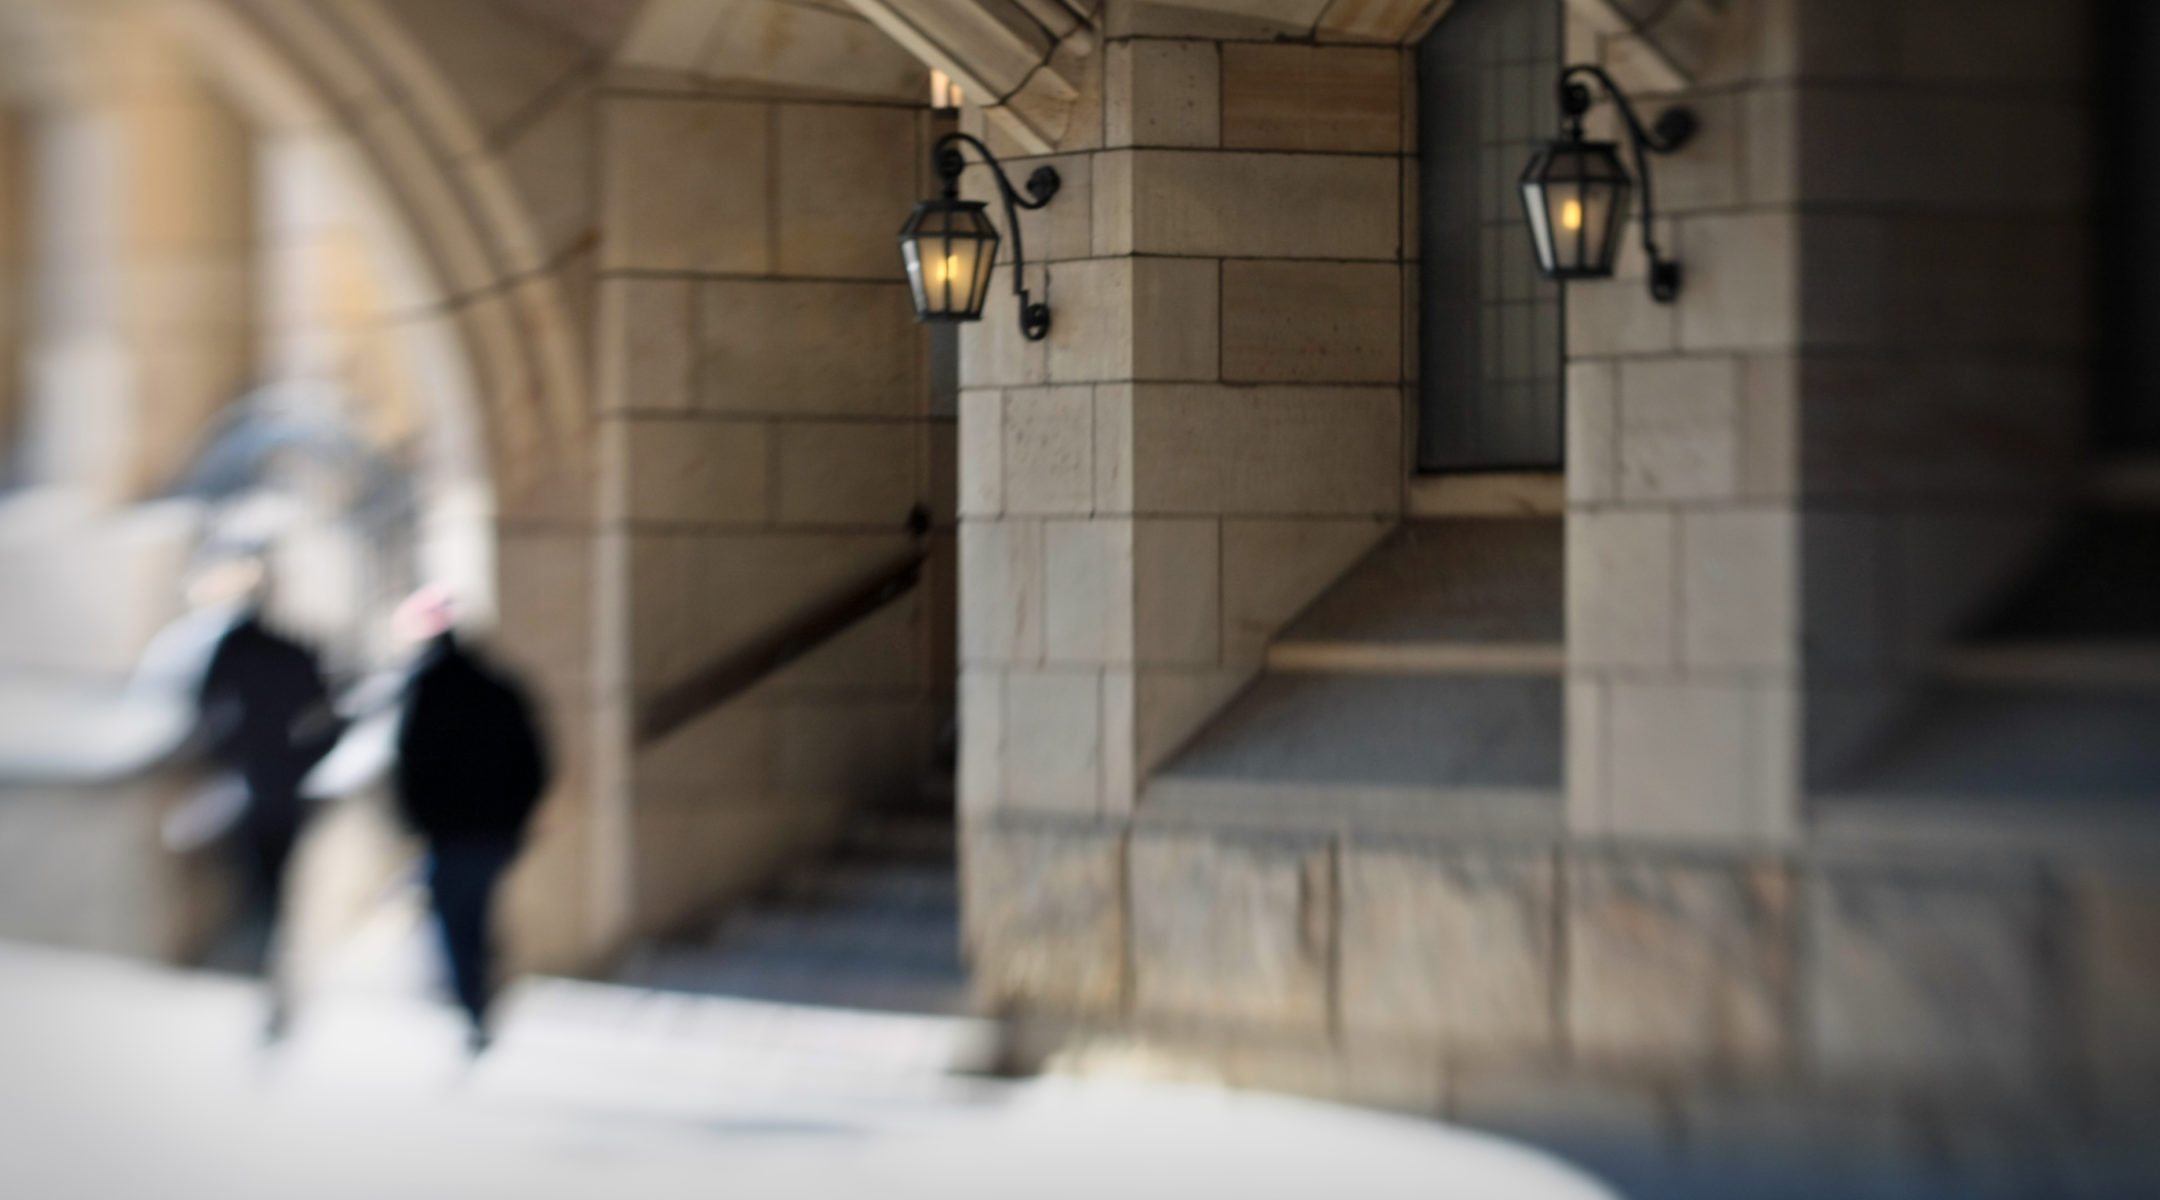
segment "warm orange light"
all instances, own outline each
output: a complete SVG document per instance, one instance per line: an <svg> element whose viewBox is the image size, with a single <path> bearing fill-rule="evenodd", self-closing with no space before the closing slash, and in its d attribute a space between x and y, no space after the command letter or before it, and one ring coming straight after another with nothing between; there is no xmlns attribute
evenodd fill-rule
<svg viewBox="0 0 2160 1200"><path fill-rule="evenodd" d="M1564 229L1571 232L1581 230L1583 223L1583 215L1581 203L1577 200L1570 199L1564 202L1561 214L1561 224Z"/></svg>

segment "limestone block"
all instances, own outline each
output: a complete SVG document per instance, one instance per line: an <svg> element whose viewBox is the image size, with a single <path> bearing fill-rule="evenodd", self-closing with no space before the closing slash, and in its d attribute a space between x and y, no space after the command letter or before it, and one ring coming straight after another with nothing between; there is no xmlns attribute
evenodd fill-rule
<svg viewBox="0 0 2160 1200"><path fill-rule="evenodd" d="M641 97L611 97L606 112L607 165L603 173L604 264L617 269L761 273L773 268L768 232L770 114L766 104L723 100Z"/></svg>
<svg viewBox="0 0 2160 1200"><path fill-rule="evenodd" d="M1132 656L1135 618L1134 587L1135 522L1128 519L1049 520L1044 526L1046 659L1053 662L1097 664L1130 662Z"/></svg>
<svg viewBox="0 0 2160 1200"><path fill-rule="evenodd" d="M1105 141L1108 146L1211 147L1221 144L1221 84L1219 47L1206 41L1112 41L1105 56Z"/></svg>
<svg viewBox="0 0 2160 1200"><path fill-rule="evenodd" d="M996 516L1004 511L1003 457L1005 392L998 389L969 389L959 393L958 504L962 517Z"/></svg>
<svg viewBox="0 0 2160 1200"><path fill-rule="evenodd" d="M1742 93L1740 112L1744 158L1742 179L1743 193L1750 203L1760 206L1796 204L1801 197L1799 117L1801 90L1791 85L1758 86Z"/></svg>
<svg viewBox="0 0 2160 1200"><path fill-rule="evenodd" d="M629 514L633 520L740 524L763 522L770 512L767 464L770 458L770 429L762 421L644 418L628 423Z"/></svg>
<svg viewBox="0 0 2160 1200"><path fill-rule="evenodd" d="M635 671L641 688L679 678L755 638L768 637L801 611L861 582L907 549L908 537L897 528L890 534L841 532L693 531L637 534L630 543L630 563Z"/></svg>
<svg viewBox="0 0 2160 1200"><path fill-rule="evenodd" d="M1163 764L1256 675L1256 664L1221 667L1181 665L1154 665L1141 668L1135 675L1132 706L1134 769L1142 779Z"/></svg>
<svg viewBox="0 0 2160 1200"><path fill-rule="evenodd" d="M1685 841L1777 842L1792 835L1800 729L1791 684L1618 679L1610 683L1606 694L1609 767L1609 817L1612 830L1637 836Z"/></svg>
<svg viewBox="0 0 2160 1200"><path fill-rule="evenodd" d="M1009 1006L1076 1015L1109 1016L1121 1010L1126 990L1124 940L1124 866L1120 836L1093 830L1022 830L970 825L963 830L964 906L974 985L981 1000L994 1011Z"/></svg>
<svg viewBox="0 0 2160 1200"><path fill-rule="evenodd" d="M924 643L929 637L933 584L928 577L923 586L867 616L772 675L756 694L774 701L834 693L885 693L890 696L915 693L929 684L929 664L924 658ZM935 574L935 568L927 568L923 574Z"/></svg>
<svg viewBox="0 0 2160 1200"><path fill-rule="evenodd" d="M777 195L777 269L786 275L866 279L901 278L901 259L892 234L920 194L918 180L926 157L918 116L912 109L865 105L780 104L775 106L779 156Z"/></svg>
<svg viewBox="0 0 2160 1200"><path fill-rule="evenodd" d="M1566 823L1570 833L1580 837L1603 834L1611 828L1608 718L1606 698L1609 683L1595 676L1579 675L1566 681L1565 750L1564 774Z"/></svg>
<svg viewBox="0 0 2160 1200"><path fill-rule="evenodd" d="M1619 487L1622 500L1729 499L1738 492L1740 375L1738 363L1726 357L1626 360L1619 366Z"/></svg>
<svg viewBox="0 0 2160 1200"><path fill-rule="evenodd" d="M1390 157L1361 155L1248 153L1143 150L1130 152L1130 250L1137 253L1193 256L1388 260L1400 253L1399 160ZM1105 231L1098 226L1097 251L1104 252ZM1098 192L1111 184L1098 176ZM1098 222L1105 212L1098 202Z"/></svg>
<svg viewBox="0 0 2160 1200"><path fill-rule="evenodd" d="M1222 263L1221 370L1225 381L1280 382L1386 383L1401 377L1403 326L1401 269L1392 264L1235 260Z"/></svg>
<svg viewBox="0 0 2160 1200"><path fill-rule="evenodd" d="M1361 48L1283 44L1230 43L1222 48L1221 144L1234 149L1391 153L1401 150L1401 52L1390 48Z"/></svg>
<svg viewBox="0 0 2160 1200"><path fill-rule="evenodd" d="M2074 1015L2074 1026L2082 1041L2078 1048L2085 1068L2105 1080L2149 1086L2160 1079L2160 890L2149 880L2118 878L2095 872L2078 881L2075 893L2077 923L2073 954L2075 977L2073 993L2083 998L2083 1008Z"/></svg>
<svg viewBox="0 0 2160 1200"><path fill-rule="evenodd" d="M1135 835L1129 853L1132 952L1135 1007L1144 1015L1173 1019L1319 1030L1328 1022L1328 969L1333 920L1329 908L1331 860L1327 852L1305 844L1197 835Z"/></svg>
<svg viewBox="0 0 2160 1200"><path fill-rule="evenodd" d="M826 524L898 528L904 524L913 506L926 497L920 477L927 429L922 423L782 422L772 426L776 479L774 492L775 518L783 524Z"/></svg>
<svg viewBox="0 0 2160 1200"><path fill-rule="evenodd" d="M1571 361L1622 354L1660 354L1673 352L1679 346L1679 317L1677 305L1658 304L1645 294L1640 281L1618 278L1608 281L1593 281L1570 284L1565 291L1566 348ZM1692 294L1691 276L1683 296Z"/></svg>
<svg viewBox="0 0 2160 1200"><path fill-rule="evenodd" d="M131 184L117 195L120 243L131 253L152 255L245 244L254 207L247 129L238 113L204 95L168 96L119 110L124 116L114 122L119 141L115 149L126 156L122 166Z"/></svg>
<svg viewBox="0 0 2160 1200"><path fill-rule="evenodd" d="M1790 878L1781 866L1761 862L1712 867L1646 859L1576 858L1567 862L1568 977L1567 1018L1575 1048L1587 1058L1679 1069L1716 1065L1746 1070L1775 1069L1790 1057L1792 1046L1794 904Z"/></svg>
<svg viewBox="0 0 2160 1200"><path fill-rule="evenodd" d="M1737 349L1779 349L1793 344L1800 333L1799 219L1790 213L1698 214L1678 220L1679 242L1688 277L1677 305L1681 348L1690 351Z"/></svg>
<svg viewBox="0 0 2160 1200"><path fill-rule="evenodd" d="M498 617L497 634L508 657L543 680L546 687L570 694L582 692L592 677L592 542L583 535L500 531L495 548Z"/></svg>
<svg viewBox="0 0 2160 1200"><path fill-rule="evenodd" d="M959 534L962 607L960 617L960 649L963 663L1034 663L1043 656L1043 607L1044 601L1043 522L1032 520L998 520L994 521L962 521Z"/></svg>
<svg viewBox="0 0 2160 1200"><path fill-rule="evenodd" d="M1129 513L1133 508L1131 464L1132 456L1132 406L1133 384L1097 384L1094 389L1094 433L1093 480L1094 509L1099 513Z"/></svg>
<svg viewBox="0 0 2160 1200"><path fill-rule="evenodd" d="M1113 666L1102 672L1101 753L1099 769L1101 790L1100 811L1104 817L1114 819L1129 818L1137 801L1141 783L1136 732L1140 672Z"/></svg>
<svg viewBox="0 0 2160 1200"><path fill-rule="evenodd" d="M1004 411L1004 441L1000 451L1005 475L1002 485L1005 511L1014 514L1085 514L1091 510L1093 494L1094 411L1092 389L1083 386L1008 389Z"/></svg>
<svg viewBox="0 0 2160 1200"><path fill-rule="evenodd" d="M1680 515L1682 658L1687 667L1785 670L1795 666L1799 644L1801 570L1798 515L1787 509L1687 511Z"/></svg>
<svg viewBox="0 0 2160 1200"><path fill-rule="evenodd" d="M1134 387L1132 406L1132 488L1136 509L1163 514L1318 515L1391 515L1401 508L1401 403L1396 389L1376 387L1256 387L1141 385Z"/></svg>
<svg viewBox="0 0 2160 1200"><path fill-rule="evenodd" d="M1348 1031L1437 1040L1472 1055L1548 1045L1554 1034L1556 932L1553 862L1547 854L1461 852L1443 854L1356 847L1343 857L1340 972L1343 1019Z"/></svg>
<svg viewBox="0 0 2160 1200"><path fill-rule="evenodd" d="M708 711L656 743L640 747L635 751L634 776L639 789L679 793L700 788L719 788L744 796L764 795L771 790L775 778L773 708L758 696Z"/></svg>
<svg viewBox="0 0 2160 1200"><path fill-rule="evenodd" d="M1739 425L1739 471L1742 493L1752 498L1784 500L1794 496L1800 472L1800 407L1798 393L1798 362L1789 355L1751 356L1743 360Z"/></svg>
<svg viewBox="0 0 2160 1200"><path fill-rule="evenodd" d="M513 198L528 215L532 235L529 249L517 255L511 266L520 271L540 269L593 232L599 217L595 181L598 134L598 106L591 88L580 87L552 101L544 111L520 126L511 141L500 149L499 163L506 176L505 199Z"/></svg>
<svg viewBox="0 0 2160 1200"><path fill-rule="evenodd" d="M962 326L959 337L961 354L960 385L969 389L1041 384L1048 379L1048 342L1024 340L1012 305L1010 265L994 267L983 321ZM1044 265L1030 264L1027 284L1036 298L1044 295ZM1071 317L1062 303L1053 313L1053 328Z"/></svg>
<svg viewBox="0 0 2160 1200"><path fill-rule="evenodd" d="M1731 209L1743 201L1743 181L1750 159L1743 138L1747 131L1742 118L1745 93L1704 93L1689 95L1687 102L1699 120L1699 130L1682 149L1659 158L1655 176L1657 208L1660 212L1677 214L1709 209Z"/></svg>
<svg viewBox="0 0 2160 1200"><path fill-rule="evenodd" d="M964 820L971 820L998 809L1003 802L1004 724L1004 673L994 668L970 666L960 672L958 703L959 757L957 785L959 808Z"/></svg>
<svg viewBox="0 0 2160 1200"><path fill-rule="evenodd" d="M2046 927L2037 881L2021 872L1939 876L1856 869L1828 869L1809 881L1809 918L1813 960L1808 984L1809 1046L1814 1065L1826 1075L1903 1081L2022 1080L2038 1066Z"/></svg>
<svg viewBox="0 0 2160 1200"><path fill-rule="evenodd" d="M519 16L515 10L492 5L441 5L422 0L385 0L400 30L427 59L431 69L419 78L431 83L441 81L440 99L434 86L424 88L416 100L468 120L438 121L445 129L469 128L476 140L468 144L453 143L444 149L453 155L468 152L498 133L562 79L586 67L590 50L553 23Z"/></svg>
<svg viewBox="0 0 2160 1200"><path fill-rule="evenodd" d="M1132 523L1132 590L1134 654L1140 662L1214 664L1220 657L1220 529L1215 519L1147 519Z"/></svg>
<svg viewBox="0 0 2160 1200"><path fill-rule="evenodd" d="M1134 252L1134 191L1136 152L1131 150L1110 150L1092 156L1090 220L1092 252L1097 256L1123 256Z"/></svg>
<svg viewBox="0 0 2160 1200"><path fill-rule="evenodd" d="M1093 155L1085 154L1019 156L1002 160L1009 176L1018 186L1040 167L1048 166L1060 174L1059 190L1048 206L1023 216L1026 257L1029 263L1049 263L1088 258L1091 254L1092 172ZM971 169L961 176L963 198L987 203L993 212L1003 212L994 177L985 169ZM1009 260L1013 252L1008 242L1000 245L999 259ZM1009 238L1010 232L999 217L999 229Z"/></svg>
<svg viewBox="0 0 2160 1200"><path fill-rule="evenodd" d="M1010 808L1090 814L1097 812L1100 797L1101 711L1100 674L1093 670L1017 670L1007 674L1005 690L1005 802Z"/></svg>
<svg viewBox="0 0 2160 1200"><path fill-rule="evenodd" d="M1675 515L1652 511L1583 512L1572 513L1566 528L1567 558L1566 568L1568 655L1573 666L1656 666L1676 663L1679 645L1677 612L1678 527Z"/></svg>
<svg viewBox="0 0 2160 1200"><path fill-rule="evenodd" d="M709 411L759 414L917 416L925 405L924 337L912 320L912 304L903 284L726 280L702 284L699 369L700 405Z"/></svg>
<svg viewBox="0 0 2160 1200"><path fill-rule="evenodd" d="M916 101L927 92L927 68L900 45L854 11L775 0L739 0L715 11L711 28L679 44L677 52L695 56L690 65L696 72L714 80L759 82L900 101Z"/></svg>
<svg viewBox="0 0 2160 1200"><path fill-rule="evenodd" d="M926 709L914 698L867 697L828 692L824 694L808 693L775 700L772 722L776 790L791 796L829 796L859 803L888 800L916 789L927 766L929 743L925 726Z"/></svg>
<svg viewBox="0 0 2160 1200"><path fill-rule="evenodd" d="M1567 366L1565 391L1567 456L1565 478L1568 501L1577 504L1604 502L1616 499L1619 492L1619 418L1617 364L1604 360L1572 360Z"/></svg>
<svg viewBox="0 0 2160 1200"><path fill-rule="evenodd" d="M1049 376L1053 381L1202 380L1215 378L1218 370L1218 264L1206 259L1118 258L1064 263L1055 268L1061 294L1069 298L1054 308L1049 343Z"/></svg>
<svg viewBox="0 0 2160 1200"><path fill-rule="evenodd" d="M685 280L615 277L601 283L600 402L603 411L680 411L690 407L694 352L692 321L694 285Z"/></svg>
<svg viewBox="0 0 2160 1200"><path fill-rule="evenodd" d="M1227 519L1222 524L1223 659L1227 662L1256 662L1277 630L1302 611L1380 540L1388 526L1379 520L1351 519Z"/></svg>

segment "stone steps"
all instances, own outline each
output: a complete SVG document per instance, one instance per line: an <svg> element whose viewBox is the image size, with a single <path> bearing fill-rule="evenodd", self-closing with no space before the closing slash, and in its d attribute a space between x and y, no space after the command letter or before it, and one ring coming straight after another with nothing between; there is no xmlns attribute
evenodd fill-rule
<svg viewBox="0 0 2160 1200"><path fill-rule="evenodd" d="M1409 824L1513 834L1558 828L1561 781L1563 542L1559 519L1538 515L1412 521L1400 529L1289 625L1267 651L1264 673L1150 782L1146 794L1151 812L1269 824L1308 822L1316 815L1401 827Z"/></svg>
<svg viewBox="0 0 2160 1200"><path fill-rule="evenodd" d="M831 853L790 873L766 895L748 901L720 920L704 936L649 946L632 955L617 974L620 982L687 993L888 1011L957 1014L969 1011L967 975L960 951L956 840L952 809L932 796L868 811L849 824Z"/></svg>
<svg viewBox="0 0 2160 1200"><path fill-rule="evenodd" d="M1893 737L1821 790L1848 797L1951 800L2044 800L2055 803L2148 802L2160 797L2160 693L1990 682L1937 685L1920 697L1912 714Z"/></svg>

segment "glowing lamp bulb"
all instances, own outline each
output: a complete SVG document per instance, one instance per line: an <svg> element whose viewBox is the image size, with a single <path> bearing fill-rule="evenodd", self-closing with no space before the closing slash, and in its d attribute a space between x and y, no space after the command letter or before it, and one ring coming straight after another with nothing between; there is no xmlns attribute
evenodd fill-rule
<svg viewBox="0 0 2160 1200"><path fill-rule="evenodd" d="M1581 230L1583 223L1583 215L1582 206L1579 200L1570 199L1564 202L1560 215L1562 228L1571 232Z"/></svg>

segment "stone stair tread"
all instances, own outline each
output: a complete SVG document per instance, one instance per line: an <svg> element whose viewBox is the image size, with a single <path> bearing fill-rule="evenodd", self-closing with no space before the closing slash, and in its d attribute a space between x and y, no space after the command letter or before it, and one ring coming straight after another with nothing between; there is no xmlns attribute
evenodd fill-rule
<svg viewBox="0 0 2160 1200"><path fill-rule="evenodd" d="M1558 679L1539 676L1438 676L1317 673L1264 675L1197 736L1157 778L1169 788L1203 783L1256 782L1275 787L1319 786L1424 792L1449 790L1535 796L1558 792L1562 778L1562 691Z"/></svg>
<svg viewBox="0 0 2160 1200"><path fill-rule="evenodd" d="M1565 668L1565 646L1559 642L1505 641L1357 641L1281 640L1269 645L1265 661L1267 670L1275 672L1375 673L1398 674L1560 674Z"/></svg>
<svg viewBox="0 0 2160 1200"><path fill-rule="evenodd" d="M956 876L949 864L938 862L883 863L865 860L840 859L821 863L787 880L779 891L790 902L819 906L875 906L912 911L922 910L957 911L958 889Z"/></svg>
<svg viewBox="0 0 2160 1200"><path fill-rule="evenodd" d="M1409 521L1356 566L1281 633L1281 641L1414 643L1481 642L1558 643L1562 636L1564 540L1559 519L1462 519Z"/></svg>
<svg viewBox="0 0 2160 1200"><path fill-rule="evenodd" d="M1977 641L1954 646L1941 656L1937 676L1955 683L2147 690L2160 690L2160 638L2102 639L2052 637Z"/></svg>
<svg viewBox="0 0 2160 1200"><path fill-rule="evenodd" d="M2031 685L1946 684L1934 687L1916 701L1911 718L1853 767L1817 784L1816 792L1886 800L2043 800L2060 803L2147 801L2160 798L2160 694L2101 688L2083 690Z"/></svg>

